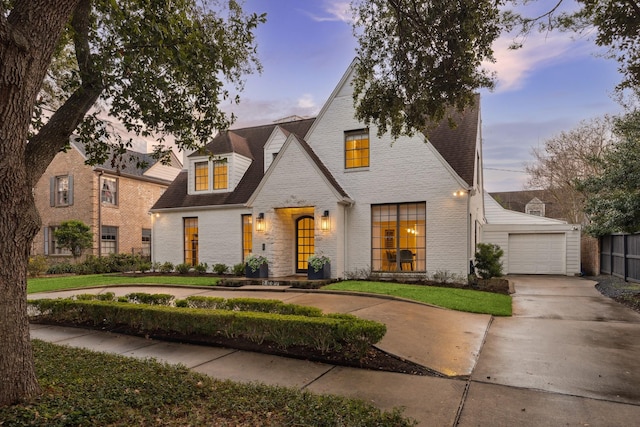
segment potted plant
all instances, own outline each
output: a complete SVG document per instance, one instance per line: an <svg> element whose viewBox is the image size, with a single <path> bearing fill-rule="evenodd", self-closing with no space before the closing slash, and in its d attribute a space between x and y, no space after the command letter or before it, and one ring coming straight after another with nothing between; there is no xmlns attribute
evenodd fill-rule
<svg viewBox="0 0 640 427"><path fill-rule="evenodd" d="M307 272L309 280L328 279L331 275L330 258L321 254L314 254L308 258L308 267Z"/></svg>
<svg viewBox="0 0 640 427"><path fill-rule="evenodd" d="M268 278L268 261L266 257L259 255L249 254L245 260L245 276L248 278Z"/></svg>

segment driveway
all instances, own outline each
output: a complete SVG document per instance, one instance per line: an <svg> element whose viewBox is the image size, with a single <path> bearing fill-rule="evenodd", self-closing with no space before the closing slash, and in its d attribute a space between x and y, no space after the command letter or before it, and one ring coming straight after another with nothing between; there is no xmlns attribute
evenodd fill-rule
<svg viewBox="0 0 640 427"><path fill-rule="evenodd" d="M459 425L513 425L518 422L530 425L627 425L630 414L640 415L640 314L629 309L600 294L594 287L595 282L579 278L547 276L511 276L516 292L513 296L513 318L495 318L489 328L486 340L472 376ZM497 418L505 421L496 423Z"/></svg>

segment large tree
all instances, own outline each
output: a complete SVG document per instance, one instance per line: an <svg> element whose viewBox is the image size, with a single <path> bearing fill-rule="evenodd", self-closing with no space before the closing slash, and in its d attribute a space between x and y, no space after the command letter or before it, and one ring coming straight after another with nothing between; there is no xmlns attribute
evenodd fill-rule
<svg viewBox="0 0 640 427"><path fill-rule="evenodd" d="M395 136L426 130L452 112L452 107L460 111L474 102L473 94L482 88L493 88L496 76L481 68L483 61L493 61L492 44L500 34L512 34L514 38L512 47L519 48L531 31L565 31L593 37L596 44L607 49L608 56L618 61L622 79L617 88L620 95L627 89L636 94L640 94L640 3L636 0L557 0L551 4L536 0L352 0L355 33L359 43L358 54L360 60L356 69L354 99L358 118L369 124L377 125L380 134L388 130ZM542 14L533 16L527 15L527 5L547 7Z"/></svg>
<svg viewBox="0 0 640 427"><path fill-rule="evenodd" d="M532 156L534 160L525 166L525 171L529 174L528 187L534 189L542 189L546 190L564 218L570 223L585 224L586 220L584 213L584 195L577 187L577 180L601 174L601 165L596 160L602 157L615 138L612 132L612 117L603 117L581 122L576 128L569 131L563 132L545 141L543 146L532 150Z"/></svg>
<svg viewBox="0 0 640 427"><path fill-rule="evenodd" d="M10 404L35 395L39 392L33 363L26 306L26 278L28 255L32 241L40 226L40 219L34 203L32 189L56 154L68 144L70 135L78 128L81 139L87 143L91 162L100 162L124 150L129 142L109 136L106 127L92 109L99 102L132 132L140 134L172 135L180 148L192 148L206 143L216 130L226 128L232 120L218 108L222 100L238 101L228 90L241 89L243 75L260 67L255 56L254 28L265 19L263 15L246 15L235 1L204 3L194 0L0 0L0 377L0 405ZM110 141L115 147L110 148L104 143Z"/></svg>
<svg viewBox="0 0 640 427"><path fill-rule="evenodd" d="M587 177L580 182L580 189L585 192L586 198L585 211L590 220L590 224L585 228L590 235L599 236L616 232L622 232L633 233L640 232L640 112L636 111L616 120L615 131L620 140L598 161L603 172L599 175Z"/></svg>

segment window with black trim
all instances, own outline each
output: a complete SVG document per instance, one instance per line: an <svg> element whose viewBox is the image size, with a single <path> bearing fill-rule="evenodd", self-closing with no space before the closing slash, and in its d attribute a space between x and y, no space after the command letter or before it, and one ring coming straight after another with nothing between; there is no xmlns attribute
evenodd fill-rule
<svg viewBox="0 0 640 427"><path fill-rule="evenodd" d="M372 219L372 255L372 271L426 271L426 202L414 203L372 205L371 209Z"/></svg>
<svg viewBox="0 0 640 427"><path fill-rule="evenodd" d="M195 267L199 263L198 258L199 247L198 236L198 218L183 218L184 248L184 263Z"/></svg>
<svg viewBox="0 0 640 427"><path fill-rule="evenodd" d="M368 129L363 129L361 130L345 132L345 169L368 167L369 165L370 154L369 135Z"/></svg>
<svg viewBox="0 0 640 427"><path fill-rule="evenodd" d="M242 240L243 262L249 254L252 253L252 236L253 232L252 219L252 214L242 215Z"/></svg>

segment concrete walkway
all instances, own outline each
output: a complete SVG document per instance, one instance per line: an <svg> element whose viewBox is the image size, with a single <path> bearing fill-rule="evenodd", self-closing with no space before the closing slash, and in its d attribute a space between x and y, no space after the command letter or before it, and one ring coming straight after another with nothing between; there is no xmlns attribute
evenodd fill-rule
<svg viewBox="0 0 640 427"><path fill-rule="evenodd" d="M229 349L168 343L115 334L72 328L32 325L32 337L52 342L141 358L150 357L171 363L181 363L194 370L220 379L288 386L320 393L338 394L363 399L383 409L403 407L406 416L416 419L423 426L471 426L556 425L623 426L636 425L640 417L640 362L640 315L600 295L590 281L563 277L511 277L515 284L513 318L501 318L450 311L424 305L384 298L297 291L280 287L235 288L228 290L148 286L99 288L30 295L30 298L63 297L78 293L98 293L110 291L120 296L131 292L172 293L179 299L190 295L271 298L295 304L316 306L326 312L343 312L386 323L388 332L379 345L381 349L445 374L450 378L425 377L348 368Z"/></svg>

